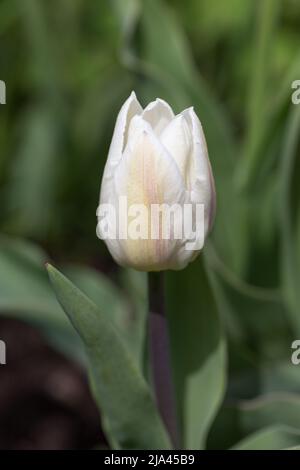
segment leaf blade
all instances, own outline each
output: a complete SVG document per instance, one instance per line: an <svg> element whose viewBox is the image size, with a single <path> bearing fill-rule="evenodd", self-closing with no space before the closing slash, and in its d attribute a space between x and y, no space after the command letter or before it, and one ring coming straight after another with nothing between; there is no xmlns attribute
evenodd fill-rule
<svg viewBox="0 0 300 470"><path fill-rule="evenodd" d="M147 385L137 368L124 343L111 323L101 313L96 305L92 302L56 269L48 265L49 276L58 300L68 316L71 322L83 340L89 361L95 397L103 415L112 446L123 449L171 449L170 442L156 409Z"/></svg>
<svg viewBox="0 0 300 470"><path fill-rule="evenodd" d="M183 431L183 448L193 449L204 448L207 433L222 398L225 386L225 375L226 359L224 338L216 306L202 259L193 263L183 271L167 273L167 303L171 342L174 368L174 372L178 402L179 414Z"/></svg>

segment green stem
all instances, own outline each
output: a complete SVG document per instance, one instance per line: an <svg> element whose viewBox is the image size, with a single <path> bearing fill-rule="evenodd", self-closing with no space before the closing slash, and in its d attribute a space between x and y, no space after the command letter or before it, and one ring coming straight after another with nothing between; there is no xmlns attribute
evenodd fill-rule
<svg viewBox="0 0 300 470"><path fill-rule="evenodd" d="M164 298L163 273L149 273L148 278L149 312L149 345L152 376L157 404L160 413L175 448L179 447L179 439L177 426L175 397L172 377L169 338L167 319L165 313Z"/></svg>

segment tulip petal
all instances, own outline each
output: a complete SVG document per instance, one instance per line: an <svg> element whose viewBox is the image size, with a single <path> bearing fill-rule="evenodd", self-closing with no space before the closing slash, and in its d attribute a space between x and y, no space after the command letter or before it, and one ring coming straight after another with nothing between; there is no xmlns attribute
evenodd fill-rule
<svg viewBox="0 0 300 470"><path fill-rule="evenodd" d="M150 270L177 269L177 252L184 240L163 239L160 231L157 239L151 238L151 222L150 217L152 204L160 205L164 203L170 206L177 203L181 205L185 202L186 193L182 177L174 161L158 140L154 133L147 123L143 126L134 138L129 140L123 157L116 170L115 177L115 191L119 196L127 196L128 208L135 204L146 206L148 211L142 223L148 227L148 235L146 239L128 239L122 241L126 257L126 264L140 270Z"/></svg>
<svg viewBox="0 0 300 470"><path fill-rule="evenodd" d="M151 127L150 123L145 120L142 115L135 115L131 120L128 131L128 137L127 142L132 142L135 140L136 136L140 135L142 131L146 131L149 133L153 133L152 127Z"/></svg>
<svg viewBox="0 0 300 470"><path fill-rule="evenodd" d="M189 168L193 163L193 159L189 158L192 148L192 134L189 125L184 116L180 114L173 119L165 128L160 136L160 140L175 161L185 182L187 189L191 189L190 175L193 174L193 168Z"/></svg>
<svg viewBox="0 0 300 470"><path fill-rule="evenodd" d="M142 113L142 117L150 124L155 134L159 136L164 129L168 124L174 117L174 113L168 103L161 99L158 98L154 101L149 103Z"/></svg>
<svg viewBox="0 0 300 470"><path fill-rule="evenodd" d="M113 196L111 193L111 182L117 166L122 156L128 137L128 133L131 120L134 116L142 113L142 108L138 101L134 92L132 92L128 99L124 103L118 115L108 156L105 167L101 186L100 199L101 203L110 203Z"/></svg>
<svg viewBox="0 0 300 470"><path fill-rule="evenodd" d="M192 187L191 196L191 201L205 204L205 217L206 221L205 234L211 229L215 215L216 203L216 198L215 185L211 165L209 160L207 146L202 126L193 108L192 107L185 110L181 113L185 118L189 124L192 133L193 141L193 145L192 158L194 162L194 170L191 176Z"/></svg>
<svg viewBox="0 0 300 470"><path fill-rule="evenodd" d="M143 109L138 101L134 92L132 92L128 99L124 103L118 115L112 139L111 145L109 151L107 163L110 165L115 166L119 161L125 148L127 141L128 131L131 119L136 115L142 114Z"/></svg>

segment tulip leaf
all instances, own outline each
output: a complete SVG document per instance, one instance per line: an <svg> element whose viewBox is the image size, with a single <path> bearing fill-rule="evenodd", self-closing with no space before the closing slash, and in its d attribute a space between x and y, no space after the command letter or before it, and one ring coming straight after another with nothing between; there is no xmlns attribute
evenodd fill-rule
<svg viewBox="0 0 300 470"><path fill-rule="evenodd" d="M300 431L291 427L283 426L271 426L262 429L248 436L233 447L232 446L232 450L281 450L299 445L300 441Z"/></svg>
<svg viewBox="0 0 300 470"><path fill-rule="evenodd" d="M97 306L78 289L64 276L52 266L48 265L49 276L58 300L83 341L88 358L92 388L99 407L110 443L113 448L124 449L171 449L170 442L157 411L148 385L140 373L133 358L113 325Z"/></svg>
<svg viewBox="0 0 300 470"><path fill-rule="evenodd" d="M184 270L179 272L168 272L166 285L168 314L177 397L179 418L183 435L183 447L190 449L204 448L207 433L224 393L226 358L223 334L216 305L205 268L203 256Z"/></svg>

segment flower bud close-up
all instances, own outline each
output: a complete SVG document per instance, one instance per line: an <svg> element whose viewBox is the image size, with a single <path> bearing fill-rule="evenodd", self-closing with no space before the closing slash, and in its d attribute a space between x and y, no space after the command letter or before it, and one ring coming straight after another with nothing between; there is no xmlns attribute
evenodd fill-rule
<svg viewBox="0 0 300 470"><path fill-rule="evenodd" d="M117 119L103 177L98 212L98 228L99 236L104 238L111 254L119 264L144 271L158 271L168 269L182 269L198 255L203 246L205 238L212 225L215 211L215 193L214 182L204 134L201 124L193 108L186 109L176 116L171 107L161 98L149 103L143 110L133 91L122 107ZM130 230L130 224L139 227L134 235ZM104 221L102 217L109 206L116 210L109 211ZM106 228L109 236L103 234ZM119 229L122 224L122 231L109 229ZM203 211L196 209L202 207Z"/></svg>

